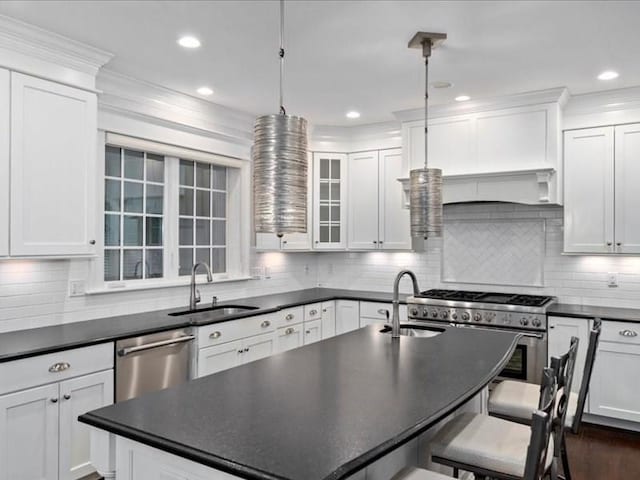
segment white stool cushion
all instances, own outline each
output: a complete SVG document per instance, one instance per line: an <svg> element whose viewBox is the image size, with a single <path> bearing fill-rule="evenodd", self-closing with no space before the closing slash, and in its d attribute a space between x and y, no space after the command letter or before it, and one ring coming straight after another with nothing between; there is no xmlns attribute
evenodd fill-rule
<svg viewBox="0 0 640 480"><path fill-rule="evenodd" d="M470 413L463 413L446 424L434 437L431 444L431 454L453 462L478 467L486 470L499 472L523 478L528 446L530 441L531 431L529 426L507 421L502 419L485 415ZM552 438L550 440L546 461L547 468L551 463L553 452Z"/></svg>
<svg viewBox="0 0 640 480"><path fill-rule="evenodd" d="M540 385L516 381L506 380L499 383L493 390L489 398L488 408L490 413L526 420L531 420L533 411L537 410L540 396Z"/></svg>
<svg viewBox="0 0 640 480"><path fill-rule="evenodd" d="M393 477L392 480L453 480L453 478L439 473L414 467L409 467L404 469Z"/></svg>
<svg viewBox="0 0 640 480"><path fill-rule="evenodd" d="M536 384L507 380L499 383L490 394L488 408L490 413L515 418L526 420L531 420L533 411L537 410L539 401L540 390L540 386ZM571 427L577 409L578 397L578 393L570 392L568 407L565 423L566 426Z"/></svg>

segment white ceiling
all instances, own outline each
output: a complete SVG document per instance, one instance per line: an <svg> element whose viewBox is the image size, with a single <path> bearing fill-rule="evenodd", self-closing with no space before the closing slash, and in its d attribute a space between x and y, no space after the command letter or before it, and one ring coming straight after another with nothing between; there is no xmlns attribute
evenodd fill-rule
<svg viewBox="0 0 640 480"><path fill-rule="evenodd" d="M491 1L428 2L422 1L287 1L286 5L287 54L285 103L288 113L303 115L316 124L342 125L371 123L393 119L390 112L422 106L423 89L423 65L420 51L407 49L407 42L417 30L447 32L449 39L430 58L430 79L453 82L454 88L430 92L433 103L447 103L462 92L476 98L565 86L577 93L640 85L640 29L640 2L588 1L523 1L519 2ZM108 65L112 70L192 95L197 87L207 85L214 89L213 102L257 114L277 112L278 60L278 3L273 1L5 1L0 1L0 12L115 53L116 57ZM176 38L187 32L199 37L204 45L196 51L187 51L176 44ZM602 83L595 76L605 68L620 71L619 79ZM363 113L359 120L347 120L344 115L351 108Z"/></svg>

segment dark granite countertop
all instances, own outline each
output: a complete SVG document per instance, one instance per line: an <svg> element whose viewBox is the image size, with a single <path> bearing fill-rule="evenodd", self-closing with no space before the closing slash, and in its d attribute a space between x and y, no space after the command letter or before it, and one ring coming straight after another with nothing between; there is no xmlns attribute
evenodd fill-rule
<svg viewBox="0 0 640 480"><path fill-rule="evenodd" d="M222 302L219 305L229 304L255 306L260 308L244 313L214 318L203 313L181 316L170 316L171 313L185 310L185 306L177 308L110 317L100 319L4 333L0 334L0 363L17 359L102 343L123 338L191 326L198 326L226 321L273 312L284 308L317 302L339 299L391 302L392 293L320 288L313 288L284 293L244 298ZM407 295L401 295L401 301L405 301Z"/></svg>
<svg viewBox="0 0 640 480"><path fill-rule="evenodd" d="M570 317L599 318L606 320L610 320L630 322L640 322L640 309L609 307L590 306L588 305L568 304L558 303L550 306L547 311L547 315L564 316Z"/></svg>
<svg viewBox="0 0 640 480"><path fill-rule="evenodd" d="M343 479L423 432L476 394L496 376L509 359L515 347L517 335L502 331L445 327L442 334L431 338L403 337L396 342L373 326L358 330L199 379L180 386L90 412L81 417L79 421L246 479L283 480Z"/></svg>

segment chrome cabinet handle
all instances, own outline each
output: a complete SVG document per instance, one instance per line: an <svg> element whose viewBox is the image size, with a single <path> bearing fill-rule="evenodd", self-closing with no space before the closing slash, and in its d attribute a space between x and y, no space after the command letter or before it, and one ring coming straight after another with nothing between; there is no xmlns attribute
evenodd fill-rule
<svg viewBox="0 0 640 480"><path fill-rule="evenodd" d="M378 242L374 240L373 243L373 244L377 244Z"/></svg>
<svg viewBox="0 0 640 480"><path fill-rule="evenodd" d="M69 363L65 362L58 362L49 367L49 372L54 373L56 373L64 371L70 368L71 366Z"/></svg>
<svg viewBox="0 0 640 480"><path fill-rule="evenodd" d="M89 243L91 245L95 245L96 243L96 241L94 240L90 240Z"/></svg>
<svg viewBox="0 0 640 480"><path fill-rule="evenodd" d="M314 316L318 314L318 311L315 309L314 309L309 312L311 316Z"/></svg>
<svg viewBox="0 0 640 480"><path fill-rule="evenodd" d="M632 330L626 329L621 331L620 330L619 334L624 337L635 337L639 334L638 333Z"/></svg>
<svg viewBox="0 0 640 480"><path fill-rule="evenodd" d="M326 313L327 311L327 310L325 307L323 310L323 313Z"/></svg>
<svg viewBox="0 0 640 480"><path fill-rule="evenodd" d="M57 403L59 399L57 398L51 398L50 401L52 403Z"/></svg>
<svg viewBox="0 0 640 480"><path fill-rule="evenodd" d="M238 354L242 354L243 352L243 351L241 348L239 351L238 349Z"/></svg>
<svg viewBox="0 0 640 480"><path fill-rule="evenodd" d="M290 335L294 333L295 331L295 329L291 327L285 330L285 335Z"/></svg>
<svg viewBox="0 0 640 480"><path fill-rule="evenodd" d="M249 352L249 347L245 347L247 348L244 348L243 352Z"/></svg>
<svg viewBox="0 0 640 480"><path fill-rule="evenodd" d="M309 334L311 334L311 332L312 331L308 330L304 333Z"/></svg>
<svg viewBox="0 0 640 480"><path fill-rule="evenodd" d="M555 325L549 325L549 329L555 329Z"/></svg>
<svg viewBox="0 0 640 480"><path fill-rule="evenodd" d="M609 241L607 242L606 243L607 246L612 246L613 242Z"/></svg>
<svg viewBox="0 0 640 480"><path fill-rule="evenodd" d="M285 320L289 321L294 319L294 315L290 313L286 315Z"/></svg>
<svg viewBox="0 0 640 480"><path fill-rule="evenodd" d="M271 322L267 320L266 320L262 322L261 325L262 328L266 328L270 326L271 324Z"/></svg>
<svg viewBox="0 0 640 480"><path fill-rule="evenodd" d="M220 338L222 334L221 333L220 331L213 331L209 336L210 339L216 339Z"/></svg>
<svg viewBox="0 0 640 480"><path fill-rule="evenodd" d="M616 244L618 247L622 246L622 242L616 242Z"/></svg>
<svg viewBox="0 0 640 480"><path fill-rule="evenodd" d="M69 394L64 394L63 397L65 400L69 400L71 399L71 395Z"/></svg>

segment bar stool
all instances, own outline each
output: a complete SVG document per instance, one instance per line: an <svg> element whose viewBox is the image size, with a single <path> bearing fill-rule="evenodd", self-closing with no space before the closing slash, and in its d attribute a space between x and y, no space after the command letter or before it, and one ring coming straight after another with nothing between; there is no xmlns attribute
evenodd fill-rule
<svg viewBox="0 0 640 480"><path fill-rule="evenodd" d="M463 413L449 422L436 434L431 443L431 457L434 462L452 467L456 478L460 469L474 473L476 479L489 477L504 480L538 480L548 475L555 480L556 474L553 440L551 436L557 392L556 373L550 368L545 368L539 398L540 408L532 415L533 421L532 427L486 415L470 413Z"/></svg>
<svg viewBox="0 0 640 480"><path fill-rule="evenodd" d="M602 323L600 319L596 318L590 333L582 382L578 394L570 393L566 396L565 416L562 426L559 444L561 458L563 465L564 476L567 480L571 480L571 476L566 448L566 440L564 434L564 427L570 427L573 433L578 433L581 423L599 341ZM489 401L489 414L501 418L516 422L528 424L531 418L530 410L536 407L539 385L514 381L503 381L492 392ZM570 392L570 387L565 390Z"/></svg>

